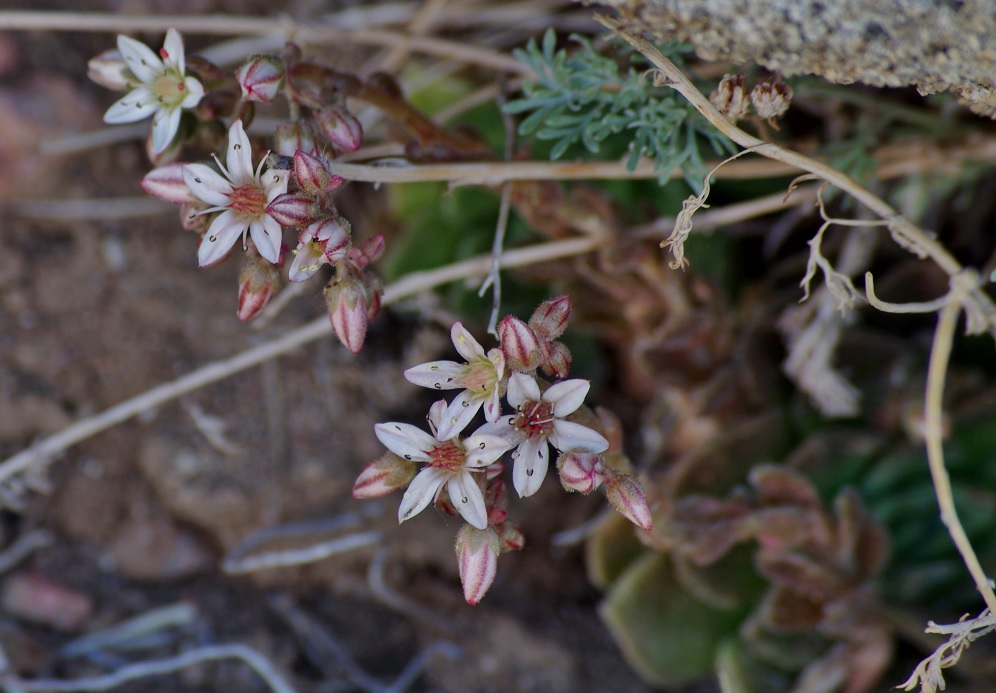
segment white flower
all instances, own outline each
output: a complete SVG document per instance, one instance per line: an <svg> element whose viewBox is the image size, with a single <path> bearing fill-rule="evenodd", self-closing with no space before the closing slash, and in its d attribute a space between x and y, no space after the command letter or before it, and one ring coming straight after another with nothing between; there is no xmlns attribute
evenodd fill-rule
<svg viewBox="0 0 996 693"><path fill-rule="evenodd" d="M154 154L159 154L166 149L177 133L182 109L194 108L204 95L204 88L196 78L186 75L183 42L176 29L169 29L159 56L142 43L123 35L117 36L118 52L135 80L128 79L128 86L134 87L129 93L112 105L104 115L105 122L114 124L135 122L153 116L152 149ZM105 84L116 84L116 81L98 80Z"/></svg>
<svg viewBox="0 0 996 693"><path fill-rule="evenodd" d="M496 422L501 417L499 387L505 366L504 353L499 349L493 349L486 353L483 348L458 321L451 327L451 338L458 353L468 362L461 364L451 361L435 361L416 366L403 372L407 380L419 386L442 390L465 388L451 403L443 416L439 432L443 438L451 437L464 428L483 406L488 422Z"/></svg>
<svg viewBox="0 0 996 693"><path fill-rule="evenodd" d="M309 225L300 233L298 246L294 251L294 259L289 269L288 280L295 282L304 281L314 274L325 263L334 264L346 256L350 246L350 236L349 225L346 219L326 218Z"/></svg>
<svg viewBox="0 0 996 693"><path fill-rule="evenodd" d="M589 381L578 379L566 380L553 385L542 394L535 379L527 374L516 372L511 375L508 386L507 398L510 405L516 408L517 414L505 417L495 423L487 424L478 430L479 434L498 435L519 446L513 454L513 484L520 497L530 496L538 490L548 471L548 443L560 451L604 452L608 447L608 441L596 431L580 424L562 419L578 410L590 387Z"/></svg>
<svg viewBox="0 0 996 693"><path fill-rule="evenodd" d="M280 224L266 212L266 207L273 199L287 190L289 171L272 169L262 173L264 158L254 172L250 144L240 119L236 120L230 128L226 167L216 160L223 176L204 164L188 164L183 167L183 179L196 197L213 206L197 214L222 211L213 221L205 234L198 251L199 266L212 265L224 258L241 235L244 249L248 232L260 255L272 263L279 261L283 230Z"/></svg>
<svg viewBox="0 0 996 693"><path fill-rule="evenodd" d="M411 518L437 499L445 485L452 504L468 523L481 530L488 526L487 509L482 492L471 472L481 471L499 459L512 445L499 437L478 432L463 440L456 436L445 438L439 434L438 424L445 409L445 401L437 401L430 410L428 422L436 435L431 435L411 425L393 422L375 425L375 432L378 438L389 450L402 458L425 463L425 467L414 478L404 495L399 511L399 523Z"/></svg>

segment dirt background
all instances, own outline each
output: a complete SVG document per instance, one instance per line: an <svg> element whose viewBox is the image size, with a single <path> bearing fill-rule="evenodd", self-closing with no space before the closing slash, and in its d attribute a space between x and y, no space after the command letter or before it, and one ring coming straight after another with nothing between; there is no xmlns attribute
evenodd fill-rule
<svg viewBox="0 0 996 693"><path fill-rule="evenodd" d="M381 453L372 425L407 413L424 398L400 378L402 368L446 349L445 333L384 315L373 325L366 352L352 357L332 336L264 365L214 384L75 446L49 467L46 493L23 493L24 509L0 514L0 541L5 546L35 529L51 531L52 542L0 577L0 639L13 671L25 678L90 676L132 661L165 656L199 644L241 642L257 648L288 674L299 691L354 691L345 672L351 661L385 684L421 653L439 651L435 643L453 643L455 660L437 653L409 690L478 691L648 691L629 671L595 614L600 595L586 583L580 549L552 547L550 534L578 525L601 507L600 499L567 498L552 479L532 503L512 508L529 535L526 550L502 558L496 583L482 606L468 607L462 599L451 545L458 523L431 511L398 529L395 498L363 503L350 498L351 483L364 464ZM25 218L23 203L141 196L138 180L148 168L140 142L127 142L62 156L39 156L35 145L102 128L101 113L117 97L84 79L86 59L113 45L110 33L0 32L0 204L7 208L0 221L0 453L6 456L88 415L320 316L325 311L317 283L263 330L252 330L235 318L237 261L204 271L196 267L196 238L181 231L174 212L119 220ZM263 571L251 577L226 577L218 567L223 556L259 529L298 522L310 533L265 544L267 548L302 546L332 537L328 524L352 519L353 530L382 529L384 544L300 568ZM196 607L196 617L183 625L133 643L134 650L70 658L63 647L80 635L181 600ZM138 681L117 688L122 691L252 691L266 688L241 662L200 665L177 675ZM232 1L47 3L30 9L197 13L263 10ZM343 201L344 213L361 229L374 198ZM299 18L331 9L327 3L301 2L274 8ZM398 601L390 605L367 577L373 563ZM5 3L5 9L29 8L27 3ZM221 427L213 442L203 433Z"/></svg>

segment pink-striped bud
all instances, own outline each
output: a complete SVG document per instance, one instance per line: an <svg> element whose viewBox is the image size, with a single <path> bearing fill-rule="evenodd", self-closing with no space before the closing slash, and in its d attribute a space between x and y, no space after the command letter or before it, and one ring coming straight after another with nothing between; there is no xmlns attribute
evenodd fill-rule
<svg viewBox="0 0 996 693"><path fill-rule="evenodd" d="M496 534L492 529L479 530L468 524L464 524L458 533L455 548L458 561L459 574L463 588L464 597L468 604L474 605L479 603L492 584L497 570L497 559L500 552L500 543Z"/></svg>
<svg viewBox="0 0 996 693"><path fill-rule="evenodd" d="M285 80L285 70L283 62L277 56L263 55L254 55L236 70L235 75L241 88L243 100L269 103L275 98L282 88Z"/></svg>
<svg viewBox="0 0 996 693"><path fill-rule="evenodd" d="M364 296L363 287L359 278L348 272L344 277L336 276L325 288L325 299L332 327L342 343L354 354L359 353L364 342L368 323L368 308Z"/></svg>
<svg viewBox="0 0 996 693"><path fill-rule="evenodd" d="M516 525L507 522L495 527L498 534L502 553L520 550L524 547L525 542L525 538L522 532Z"/></svg>
<svg viewBox="0 0 996 693"><path fill-rule="evenodd" d="M561 342L555 341L542 344L542 357L541 368L547 374L558 379L562 379L566 378L570 371L572 360L571 351Z"/></svg>
<svg viewBox="0 0 996 693"><path fill-rule="evenodd" d="M498 325L498 330L500 345L505 357L506 366L510 371L529 372L535 371L542 359L539 341L534 331L524 322L513 316L505 316Z"/></svg>
<svg viewBox="0 0 996 693"><path fill-rule="evenodd" d="M247 252L239 277L239 287L237 316L242 321L248 321L258 314L268 303L274 294L279 282L279 272L278 267L258 257L258 252Z"/></svg>
<svg viewBox="0 0 996 693"><path fill-rule="evenodd" d="M294 156L296 152L301 151L311 154L317 152L316 134L312 126L304 121L297 120L283 122L277 126L274 136L274 150L277 154L290 157Z"/></svg>
<svg viewBox="0 0 996 693"><path fill-rule="evenodd" d="M304 194L294 193L282 193L272 200L266 208L266 213L273 218L282 226L290 228L306 226L316 221L322 214L313 198Z"/></svg>
<svg viewBox="0 0 996 693"><path fill-rule="evenodd" d="M652 515L643 488L633 476L615 473L609 473L605 480L607 498L614 508L627 519L639 527L648 531L652 529L653 524Z"/></svg>
<svg viewBox="0 0 996 693"><path fill-rule="evenodd" d="M92 81L106 88L117 91L122 91L131 87L135 81L135 77L128 68L119 50L111 49L101 53L88 61L87 66L87 75Z"/></svg>
<svg viewBox="0 0 996 693"><path fill-rule="evenodd" d="M380 497L399 489L407 487L418 471L418 465L395 454L388 452L376 460L366 465L357 478L352 489L353 498L364 499Z"/></svg>
<svg viewBox="0 0 996 693"><path fill-rule="evenodd" d="M181 224L184 231L197 233L203 235L211 225L211 219L209 215L199 214L208 208L208 204L197 200L197 202L185 203L181 205L179 215Z"/></svg>
<svg viewBox="0 0 996 693"><path fill-rule="evenodd" d="M544 301L538 306L530 318L528 323L540 339L547 340L554 340L560 337L566 328L571 311L571 302L569 296L563 295L558 297Z"/></svg>
<svg viewBox="0 0 996 693"><path fill-rule="evenodd" d="M297 182L305 194L317 197L340 187L345 181L342 177L332 174L327 161L322 157L298 150L294 154L294 175Z"/></svg>
<svg viewBox="0 0 996 693"><path fill-rule="evenodd" d="M319 130L324 137L338 153L344 153L356 151L360 147L363 137L363 130L360 121L342 105L334 105L321 109L316 115L315 120Z"/></svg>
<svg viewBox="0 0 996 693"><path fill-rule="evenodd" d="M560 480L566 490L579 492L586 495L597 489L605 480L605 467L601 455L587 452L569 451L560 454L557 463Z"/></svg>
<svg viewBox="0 0 996 693"><path fill-rule="evenodd" d="M375 263L383 256L386 245L384 233L376 234L365 241L361 248L361 252L367 263Z"/></svg>
<svg viewBox="0 0 996 693"><path fill-rule="evenodd" d="M184 163L173 163L167 165L154 168L142 178L140 185L146 193L155 198L175 204L196 203L201 201L193 194L183 179L182 171Z"/></svg>

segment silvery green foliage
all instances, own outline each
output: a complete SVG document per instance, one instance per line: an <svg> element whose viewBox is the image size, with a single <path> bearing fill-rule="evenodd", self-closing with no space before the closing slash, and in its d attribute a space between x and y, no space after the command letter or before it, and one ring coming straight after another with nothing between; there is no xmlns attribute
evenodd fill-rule
<svg viewBox="0 0 996 693"><path fill-rule="evenodd" d="M581 46L570 54L564 49L556 50L556 33L551 29L544 35L541 47L531 40L526 49L515 51L516 57L531 68L537 76L537 82L527 82L523 87L524 97L510 102L504 108L508 114L526 114L519 127L519 134L555 141L550 158L559 159L573 144L580 143L592 153L598 153L602 144L610 135L626 132L630 135L628 169L633 170L642 154L654 159L657 176L663 184L674 168L680 167L690 185L698 190L708 170L703 161L701 149L708 145L718 157L736 152L732 142L713 128L685 99L668 87L655 87L651 78L631 67L623 76L616 60L597 54L587 39L574 35L570 38ZM687 46L673 44L664 48L669 57L680 60L680 53L687 51Z"/></svg>

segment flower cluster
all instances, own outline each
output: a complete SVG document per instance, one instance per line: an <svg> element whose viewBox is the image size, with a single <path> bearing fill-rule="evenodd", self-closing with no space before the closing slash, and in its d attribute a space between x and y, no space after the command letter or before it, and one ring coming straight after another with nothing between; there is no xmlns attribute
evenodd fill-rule
<svg viewBox="0 0 996 693"><path fill-rule="evenodd" d="M346 98L359 98L399 117L398 124L412 131L411 151L433 148L457 155L481 155L479 142L439 130L417 115L388 77L379 74L367 80L303 60L299 48L289 43L280 56L254 56L230 73L199 57L189 75L181 35L170 29L158 54L130 37L118 36L118 48L90 60L90 76L105 87L130 91L105 114L106 122L121 123L154 118L147 148L156 167L142 179L142 187L152 196L181 206L183 228L199 235L198 264L206 267L221 263L241 245L237 317L245 321L257 316L274 296L288 255L287 280L300 283L326 269L329 277L323 292L332 327L343 344L355 354L362 348L369 323L380 311L383 286L370 267L385 253L382 234L356 243L350 223L338 212L334 199L345 181L336 172L335 157L360 148L364 128L346 106ZM523 533L508 519L503 457L509 452L512 488L523 498L536 495L554 462L565 489L589 493L603 486L611 503L638 526L650 528L649 506L616 441L605 436L613 429L582 406L590 388L587 380L568 379L572 354L560 340L572 309L568 297L543 301L527 322L508 315L498 325L499 346L486 350L458 321L450 333L460 361L439 360L413 367L404 373L409 382L429 389L458 391L451 400L439 400L430 407L427 431L400 421L376 425L375 434L389 452L363 469L352 491L357 498L376 497L407 486L399 511L399 522L409 519L430 505L465 522L455 544L466 601L477 604L493 582L499 554L523 547ZM249 131L256 110L281 96L288 101L290 118L276 127L268 153L255 157ZM182 161L183 146L190 142L225 154L210 161ZM285 232L295 233L297 243L285 244ZM485 421L473 428L472 423L482 412Z"/></svg>
<svg viewBox="0 0 996 693"><path fill-rule="evenodd" d="M132 90L106 112L107 122L129 122L153 115L150 149L154 161L164 161L167 148L173 158L185 139L178 136L181 111L202 105L194 115L203 136L217 132L218 103L236 103L228 130L224 163L214 155L214 166L195 162L164 163L147 174L141 184L150 195L182 206L183 227L201 234L197 264L208 267L225 261L239 240L245 257L239 279L238 318L247 321L259 313L274 295L286 254L284 232L291 229L298 235L287 277L292 282L304 282L328 264L334 272L324 291L332 327L345 346L356 354L363 346L368 322L378 314L383 285L368 267L384 253L384 237L374 236L359 247L353 247L351 224L337 212L332 195L344 182L324 152L354 151L362 142L362 129L337 96L329 106L317 110L313 85L328 76L309 69L290 48L287 57L254 56L229 76L203 61L198 64L212 90L207 92L199 79L186 74L183 43L177 31L170 29L158 57L146 45L119 35L117 51L108 51L89 62L90 77L106 87ZM269 103L282 91L291 99L296 117L279 127L273 143L277 152L255 159L243 116L251 119L254 103Z"/></svg>
<svg viewBox="0 0 996 693"><path fill-rule="evenodd" d="M465 599L474 605L482 598L494 579L498 554L523 547L523 534L507 518L503 455L511 449L512 485L521 498L535 495L547 475L554 453L560 480L566 489L589 493L604 485L611 503L635 524L649 530L652 522L646 498L638 482L613 461L620 447L593 427L599 425L597 418L582 408L591 384L583 379L565 379L571 361L569 349L556 339L564 332L571 309L569 297L563 296L543 302L527 323L508 315L499 325L500 346L487 351L458 321L451 327L451 339L463 362L444 360L425 363L404 372L411 383L436 390L461 390L449 403L442 399L433 404L427 417L431 434L400 421L376 425L375 434L390 452L366 466L355 483L353 493L358 498L378 497L407 485L399 511L399 523L409 519L432 503L443 512L461 517L467 524L458 533L456 549ZM462 434L482 409L486 421L468 436ZM561 380L551 384L536 375L538 367ZM502 412L502 394L510 410ZM610 423L605 429L614 434L616 427Z"/></svg>

